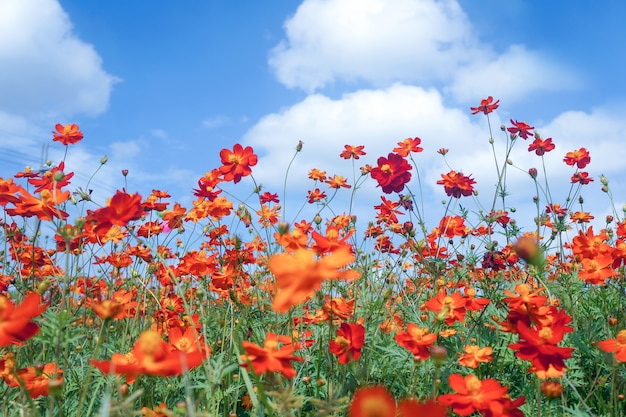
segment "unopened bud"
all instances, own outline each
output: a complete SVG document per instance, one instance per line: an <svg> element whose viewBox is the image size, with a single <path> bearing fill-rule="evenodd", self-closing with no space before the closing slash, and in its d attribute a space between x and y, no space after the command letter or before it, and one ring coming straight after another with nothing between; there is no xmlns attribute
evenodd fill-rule
<svg viewBox="0 0 626 417"><path fill-rule="evenodd" d="M102 157L100 161L101 164L103 165L107 163L108 159L108 158L106 155Z"/></svg>
<svg viewBox="0 0 626 417"><path fill-rule="evenodd" d="M600 176L600 181L602 185L606 186L608 185L608 181L607 177L606 177L603 175Z"/></svg>
<svg viewBox="0 0 626 417"><path fill-rule="evenodd" d="M531 177L531 178L536 179L537 177L538 172L536 168L530 168L528 171L528 172Z"/></svg>
<svg viewBox="0 0 626 417"><path fill-rule="evenodd" d="M302 150L303 146L303 142L300 140L297 145L296 147L296 151L299 152Z"/></svg>
<svg viewBox="0 0 626 417"><path fill-rule="evenodd" d="M278 232L281 236L284 235L289 232L289 230L290 226L288 222L282 221L278 223Z"/></svg>

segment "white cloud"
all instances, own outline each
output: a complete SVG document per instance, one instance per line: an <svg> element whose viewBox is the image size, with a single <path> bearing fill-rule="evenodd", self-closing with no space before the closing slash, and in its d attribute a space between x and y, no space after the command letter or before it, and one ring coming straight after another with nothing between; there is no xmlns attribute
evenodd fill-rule
<svg viewBox="0 0 626 417"><path fill-rule="evenodd" d="M80 113L95 115L104 111L107 107L112 87L117 79L103 70L102 61L93 46L82 41L72 31L72 25L69 18L56 0L2 0L0 4L0 83L0 109L6 112L31 117L66 115Z"/></svg>
<svg viewBox="0 0 626 417"><path fill-rule="evenodd" d="M460 67L447 90L457 99L466 102L475 102L480 98L490 95L497 97L504 102L513 102L533 92L540 91L555 91L569 89L575 86L582 87L581 80L574 72L563 67L548 57L534 51L530 51L522 45L512 45L505 53L477 59L469 65Z"/></svg>
<svg viewBox="0 0 626 417"><path fill-rule="evenodd" d="M294 15L285 22L286 39L280 42L270 53L269 63L281 83L292 88L296 87L311 92L336 82L365 82L374 87L382 87L398 82L424 86L442 86L444 92L458 101L473 103L487 95L493 95L508 102L520 99L535 91L552 91L581 87L580 79L574 73L538 51L530 50L522 45L512 45L502 53L497 53L491 45L480 42L470 22L456 0L304 0Z"/></svg>
<svg viewBox="0 0 626 417"><path fill-rule="evenodd" d="M310 91L338 80L350 81L363 80L377 84L397 81L406 82L425 82L450 79L457 67L483 55L473 34L467 18L455 0L436 1L432 0L305 0L294 14L285 24L287 39L278 44L271 53L270 64L280 81L290 87L297 87Z"/></svg>

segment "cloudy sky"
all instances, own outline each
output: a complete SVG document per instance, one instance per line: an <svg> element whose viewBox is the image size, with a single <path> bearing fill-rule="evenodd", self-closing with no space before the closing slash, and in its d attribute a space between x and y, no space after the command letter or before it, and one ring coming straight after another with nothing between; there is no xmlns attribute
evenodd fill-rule
<svg viewBox="0 0 626 417"><path fill-rule="evenodd" d="M491 118L498 152L505 140L498 127L512 119L528 121L544 137L552 137L557 148L545 157L554 200L564 205L573 169L562 162L565 153L586 146L593 160L587 169L596 181L582 189L586 208L599 218L610 212L610 200L600 191L599 174L608 176L619 212L626 198L626 127L626 84L623 80L626 3L620 0L552 2L533 0L376 0L190 1L184 2L154 1L0 0L0 176L7 177L27 166L40 167L43 145L49 143L55 123L78 123L86 138L69 150L66 166L76 172L75 186L85 186L105 154L110 160L88 186L105 197L125 185L120 170L129 169L128 191L166 190L188 205L198 177L219 164L218 151L237 142L252 146L261 157L254 176L269 190L282 193L284 172L299 140L305 143L288 178L288 198L302 198L312 184L305 175L313 166L352 179L352 164L338 158L344 144L365 145L366 157L356 162L374 164L403 138L420 136L424 152L417 155L424 199L436 218L441 215L442 188L434 183L450 169L436 150L450 148L447 161L451 168L474 176L484 206L490 206L496 180L485 116L472 116L469 109L491 94L502 103ZM511 207L527 207L534 191L526 170L542 163L524 141L514 148L509 186ZM379 201L379 191L366 186L358 202ZM46 150L49 159L57 163L65 149L55 143ZM474 207L470 198L464 205Z"/></svg>

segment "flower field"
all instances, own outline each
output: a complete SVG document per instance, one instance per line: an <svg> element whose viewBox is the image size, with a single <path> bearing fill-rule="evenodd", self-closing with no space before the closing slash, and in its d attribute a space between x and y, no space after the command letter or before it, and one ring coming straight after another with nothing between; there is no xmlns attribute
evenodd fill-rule
<svg viewBox="0 0 626 417"><path fill-rule="evenodd" d="M562 162L572 170L566 184L553 184L545 169L544 154L555 151L558 141L541 136L530 124L515 120L492 131L489 116L500 104L490 96L469 111L488 120L485 145L493 148L494 195L479 198L473 176L450 167L436 183L448 197L436 218L426 215L421 194L420 157L446 157L447 149L434 150L427 137L392 140L388 155L369 155L364 145L345 145L339 155L353 176L332 175L310 166L308 190L299 190L299 204L313 215L288 224L284 219L285 191L264 189L253 177L259 159L253 148L237 144L220 152L221 164L198 179L190 208L172 200L169 192L155 188L148 196L129 192L124 185L128 171L121 172L121 187L101 206L91 199L89 184L74 184L72 168L60 160L41 170L25 170L10 178L0 178L1 233L0 264L0 416L348 416L352 417L469 416L502 417L537 416L626 416L626 220L622 209L600 221L585 209L581 189L600 186L611 205L613 198L607 177L592 178L586 170L592 159L586 148L564 152ZM533 153L542 169L525 167L534 213L513 211L508 201L507 173L512 167L511 157L517 153ZM374 219L358 218L353 208L366 181L377 189ZM72 145L89 138L75 124L57 125L51 139L72 153ZM564 201L553 201L549 186L571 190ZM296 144L292 163L306 146Z"/></svg>

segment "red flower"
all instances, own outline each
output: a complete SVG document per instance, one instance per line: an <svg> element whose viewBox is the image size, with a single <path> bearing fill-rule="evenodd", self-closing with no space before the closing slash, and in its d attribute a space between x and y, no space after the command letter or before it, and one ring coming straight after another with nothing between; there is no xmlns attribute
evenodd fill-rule
<svg viewBox="0 0 626 417"><path fill-rule="evenodd" d="M418 153L423 151L423 148L419 147L421 140L418 136L414 138L408 138L398 143L398 147L394 148L392 151L403 157L407 157L410 152Z"/></svg>
<svg viewBox="0 0 626 417"><path fill-rule="evenodd" d="M243 340L242 345L247 353L241 356L242 366L248 369L252 368L258 376L268 371L273 372L280 372L288 378L292 378L297 374L290 361L303 361L303 358L291 355L295 350L295 346L291 345L285 345L279 348L279 341L277 335L271 332L267 332L263 347L257 346L256 344Z"/></svg>
<svg viewBox="0 0 626 417"><path fill-rule="evenodd" d="M378 158L376 167L372 168L370 173L372 178L376 180L384 193L401 192L404 188L405 184L409 182L411 178L411 165L401 156L394 153L389 153L387 158L382 157Z"/></svg>
<svg viewBox="0 0 626 417"><path fill-rule="evenodd" d="M378 386L359 388L356 392L348 410L348 417L396 417L396 406L394 398L385 387Z"/></svg>
<svg viewBox="0 0 626 417"><path fill-rule="evenodd" d="M329 343L329 348L330 352L336 355L340 364L346 364L352 360L356 361L360 358L362 348L364 345L364 339L365 331L364 327L356 323L342 323L336 334L336 338Z"/></svg>
<svg viewBox="0 0 626 417"><path fill-rule="evenodd" d="M606 352L613 353L617 361L622 362L626 362L626 330L620 330L618 333L616 338L604 340L597 343L597 346L602 350Z"/></svg>
<svg viewBox="0 0 626 417"><path fill-rule="evenodd" d="M265 204L269 202L279 203L279 201L278 194L275 193L265 192L259 196L261 204Z"/></svg>
<svg viewBox="0 0 626 417"><path fill-rule="evenodd" d="M572 166L577 165L578 169L582 169L586 167L590 162L590 155L588 151L584 148L580 148L580 149L567 153L564 159L564 161L567 165Z"/></svg>
<svg viewBox="0 0 626 417"><path fill-rule="evenodd" d="M415 323L408 323L406 332L398 333L395 337L395 339L398 344L411 352L416 359L426 360L430 355L430 350L437 339L437 335L430 333L427 328L419 328Z"/></svg>
<svg viewBox="0 0 626 417"><path fill-rule="evenodd" d="M309 190L307 196L307 202L311 204L316 202L320 202L322 200L327 197L326 193L322 191L318 188L317 187L314 191Z"/></svg>
<svg viewBox="0 0 626 417"><path fill-rule="evenodd" d="M344 159L348 159L352 158L355 159L359 159L360 155L361 157L367 153L363 152L364 147L363 145L357 146L348 145L344 145L345 149L341 152L340 157Z"/></svg>
<svg viewBox="0 0 626 417"><path fill-rule="evenodd" d="M522 122L514 121L511 118L510 122L515 126L506 129L511 133L512 136L519 136L523 138L523 139L527 139L532 134L531 130L535 128L530 126L526 122Z"/></svg>
<svg viewBox="0 0 626 417"><path fill-rule="evenodd" d="M79 129L79 127L75 124L67 124L64 126L60 124L55 125L56 132L53 132L53 141L61 142L64 145L74 144L78 142L83 139L83 133Z"/></svg>
<svg viewBox="0 0 626 417"><path fill-rule="evenodd" d="M452 407L454 412L462 416L468 416L477 411L486 416L524 416L518 412L516 415L513 410L526 401L523 397L512 402L507 394L508 388L501 386L499 382L493 379L479 380L475 375L469 375L464 378L459 374L450 374L449 381L450 387L457 393L441 395L438 398L438 402L442 405ZM509 408L508 413L504 414L503 412L505 408Z"/></svg>
<svg viewBox="0 0 626 417"><path fill-rule="evenodd" d="M40 295L36 293L30 293L23 299L22 303L16 306L5 295L0 295L0 346L8 346L13 344L17 345L37 334L39 330L39 326L31 321L35 317L40 315L45 311L46 306L41 304L42 300Z"/></svg>
<svg viewBox="0 0 626 417"><path fill-rule="evenodd" d="M589 173L588 172L580 171L581 172L576 172L571 178L571 182L574 183L580 183L581 185L585 185L590 183L594 181L593 178L589 177Z"/></svg>
<svg viewBox="0 0 626 417"><path fill-rule="evenodd" d="M517 351L515 355L521 359L531 361L531 371L537 374L538 377L543 379L547 377L561 377L565 369L564 360L570 358L574 349L556 346L562 340L566 332L571 332L572 328L564 324L568 323L554 323L550 326L529 327L522 321L518 321L517 327L520 337L518 343L510 344L509 348Z"/></svg>
<svg viewBox="0 0 626 417"><path fill-rule="evenodd" d="M239 144L235 144L233 150L223 149L220 152L221 161L223 165L219 169L224 176L224 181L233 181L234 183L238 183L242 177L250 175L252 171L250 167L257 164L258 158L251 147L247 146L245 149Z"/></svg>
<svg viewBox="0 0 626 417"><path fill-rule="evenodd" d="M470 176L466 176L453 170L446 174L441 174L442 180L437 181L437 184L444 185L444 190L448 196L459 198L462 196L470 196L473 191L473 186L476 182Z"/></svg>
<svg viewBox="0 0 626 417"><path fill-rule="evenodd" d="M478 107L471 107L472 114L476 114L482 111L486 115L492 112L499 107L499 99L494 104L492 96L488 96L486 99L482 99Z"/></svg>
<svg viewBox="0 0 626 417"><path fill-rule="evenodd" d="M536 138L529 146L528 151L530 152L535 151L536 155L541 156L545 153L555 149L555 146L552 142L552 138L548 138L544 140L540 138Z"/></svg>
<svg viewBox="0 0 626 417"><path fill-rule="evenodd" d="M447 408L439 404L432 399L430 399L422 403L413 398L407 398L399 401L397 408L398 417L414 417L418 416L429 417L445 417L448 415Z"/></svg>

